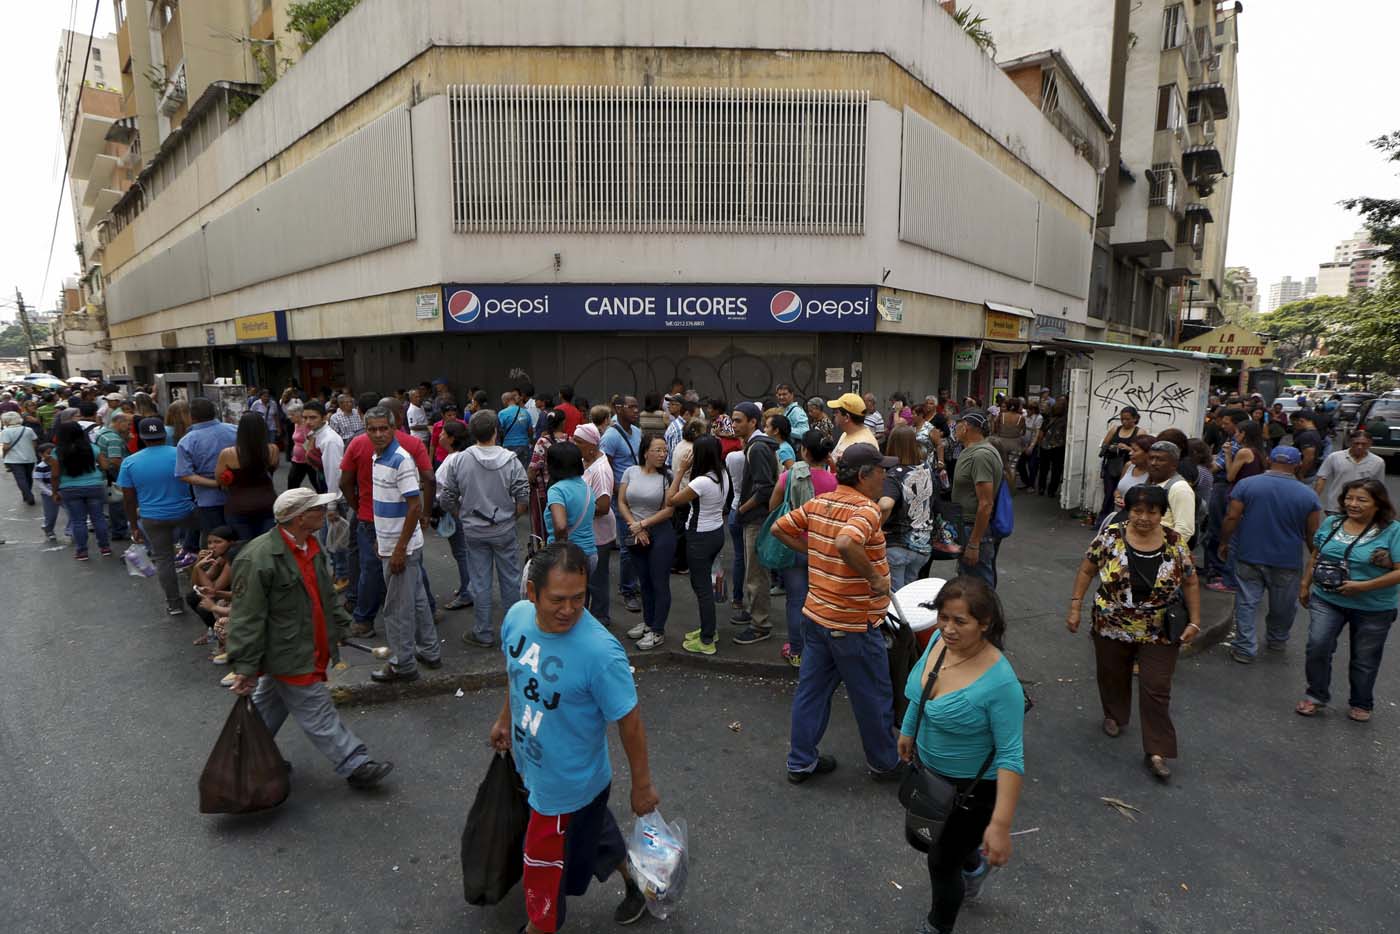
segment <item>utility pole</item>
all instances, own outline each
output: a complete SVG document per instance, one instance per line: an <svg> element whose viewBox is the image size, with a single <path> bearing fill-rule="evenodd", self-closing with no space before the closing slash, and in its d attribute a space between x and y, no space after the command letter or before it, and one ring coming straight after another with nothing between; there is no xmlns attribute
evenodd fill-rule
<svg viewBox="0 0 1400 934"><path fill-rule="evenodd" d="M18 316L21 326L25 334L28 351L26 363L32 371L35 367L34 354L34 340L32 330L27 311L22 295L17 286L15 290Z"/></svg>

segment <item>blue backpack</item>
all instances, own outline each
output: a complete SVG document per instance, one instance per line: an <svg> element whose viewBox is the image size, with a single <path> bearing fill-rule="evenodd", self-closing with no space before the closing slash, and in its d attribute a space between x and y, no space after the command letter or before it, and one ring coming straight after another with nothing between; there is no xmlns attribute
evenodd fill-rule
<svg viewBox="0 0 1400 934"><path fill-rule="evenodd" d="M998 540L1008 538L1014 532L1014 516L1011 491L1009 485L1003 476L997 492L993 513L989 526L989 532Z"/></svg>

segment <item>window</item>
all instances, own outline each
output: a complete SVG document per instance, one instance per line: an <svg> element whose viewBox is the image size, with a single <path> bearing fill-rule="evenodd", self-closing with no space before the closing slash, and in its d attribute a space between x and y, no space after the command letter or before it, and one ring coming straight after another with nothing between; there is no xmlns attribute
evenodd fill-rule
<svg viewBox="0 0 1400 934"><path fill-rule="evenodd" d="M1149 206L1163 206L1174 212L1178 211L1178 197L1180 182L1177 167L1171 163L1158 163L1153 166L1150 173L1151 183L1149 194Z"/></svg>
<svg viewBox="0 0 1400 934"><path fill-rule="evenodd" d="M862 91L775 90L684 87L454 86L449 91L455 232L497 231L730 232L857 234L863 233L867 94Z"/></svg>
<svg viewBox="0 0 1400 934"><path fill-rule="evenodd" d="M1157 114L1155 127L1158 131L1171 130L1182 136L1185 131L1184 108L1179 88L1173 84L1159 87Z"/></svg>
<svg viewBox="0 0 1400 934"><path fill-rule="evenodd" d="M1054 71L1047 69L1042 74L1042 86L1041 90L1042 102L1042 112L1051 113L1059 108L1059 95L1057 79Z"/></svg>
<svg viewBox="0 0 1400 934"><path fill-rule="evenodd" d="M1179 47L1185 42L1185 21L1184 8L1180 3L1164 8L1163 50L1168 50Z"/></svg>
<svg viewBox="0 0 1400 934"><path fill-rule="evenodd" d="M96 62L100 62L102 57L100 48L93 48L91 51L92 59Z"/></svg>

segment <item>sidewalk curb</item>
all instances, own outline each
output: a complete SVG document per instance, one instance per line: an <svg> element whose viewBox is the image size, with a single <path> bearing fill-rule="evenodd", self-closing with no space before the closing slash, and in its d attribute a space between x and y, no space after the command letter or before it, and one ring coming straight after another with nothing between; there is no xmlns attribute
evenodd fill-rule
<svg viewBox="0 0 1400 934"><path fill-rule="evenodd" d="M1180 654L1181 658L1192 658L1203 654L1216 645L1222 643L1228 636L1233 628L1233 600L1227 610L1220 619L1205 624L1194 640L1183 648Z"/></svg>
<svg viewBox="0 0 1400 934"><path fill-rule="evenodd" d="M451 674L434 673L411 682L391 684L366 683L332 686L331 693L334 703L339 706L368 706L452 694L458 691L473 692L499 687L506 683L505 670ZM665 668L680 668L697 671L704 670L726 674L795 681L797 671L785 662L765 662L715 656L699 656L679 650L669 650L664 652L628 653L629 660L635 671L647 671Z"/></svg>

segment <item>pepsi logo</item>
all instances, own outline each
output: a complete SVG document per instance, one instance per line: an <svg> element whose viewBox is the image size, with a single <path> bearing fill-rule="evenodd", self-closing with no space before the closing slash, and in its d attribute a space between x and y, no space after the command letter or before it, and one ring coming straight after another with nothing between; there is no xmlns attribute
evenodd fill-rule
<svg viewBox="0 0 1400 934"><path fill-rule="evenodd" d="M801 317L803 310L803 302L798 294L790 290L783 290L775 294L770 301L770 310L773 317L777 322L784 324L792 323Z"/></svg>
<svg viewBox="0 0 1400 934"><path fill-rule="evenodd" d="M459 324L468 325L474 322L480 315L482 308L482 303L478 296L470 290L463 289L454 293L448 301L447 310L450 317Z"/></svg>

